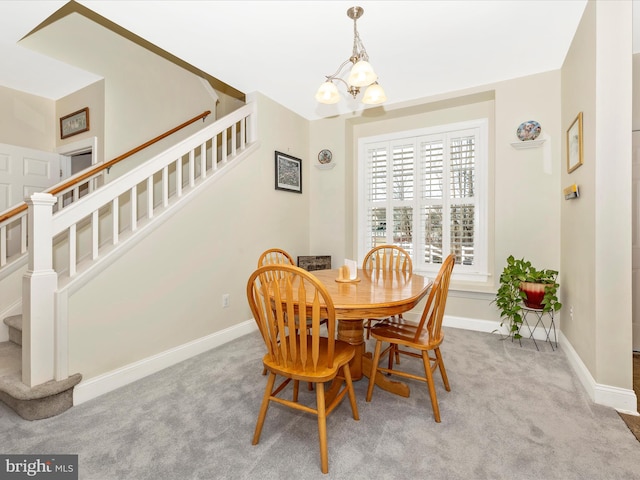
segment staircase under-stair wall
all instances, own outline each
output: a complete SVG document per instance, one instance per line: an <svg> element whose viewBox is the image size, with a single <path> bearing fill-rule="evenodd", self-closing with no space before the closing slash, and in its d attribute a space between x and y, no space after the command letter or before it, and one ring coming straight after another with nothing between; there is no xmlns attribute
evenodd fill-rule
<svg viewBox="0 0 640 480"><path fill-rule="evenodd" d="M29 208L23 226L28 224L27 241L29 248L21 262L28 260L27 274L18 278L22 285L21 312L18 304L0 305L0 313L4 312L3 335L8 331L8 341L0 342L0 399L25 419L34 420L58 414L73 406L73 390L82 379L82 372L69 372L68 306L70 297L178 212L189 202L208 189L230 169L257 150L256 104L248 104L215 122L111 182L100 187L68 207L54 211L55 198L47 194L34 194L28 202ZM6 282L8 277L0 267L0 279Z"/></svg>

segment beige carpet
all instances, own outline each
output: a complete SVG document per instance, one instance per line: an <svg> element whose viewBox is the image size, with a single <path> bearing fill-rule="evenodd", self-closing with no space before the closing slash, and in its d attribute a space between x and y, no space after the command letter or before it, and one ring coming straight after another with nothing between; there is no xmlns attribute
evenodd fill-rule
<svg viewBox="0 0 640 480"><path fill-rule="evenodd" d="M177 479L290 480L361 480L394 478L444 480L581 480L640 479L640 445L615 410L592 403L569 365L561 344L556 352L542 344L538 352L530 342L503 341L495 335L448 328L442 351L452 389L447 393L438 377L436 386L443 423L434 423L426 386L411 381L411 397L402 398L376 388L372 402L365 402L367 382L360 381L355 384L360 420L355 422L345 401L328 417L329 475L322 475L319 466L317 423L313 416L277 405L269 408L259 445L250 445L266 380L261 374L264 346L260 335L256 332L71 409L58 416L29 423L0 404L0 451L4 454L79 454L79 477L83 480L172 480ZM415 373L421 371L421 362L403 359L404 365ZM300 391L301 401L313 400L315 392Z"/></svg>

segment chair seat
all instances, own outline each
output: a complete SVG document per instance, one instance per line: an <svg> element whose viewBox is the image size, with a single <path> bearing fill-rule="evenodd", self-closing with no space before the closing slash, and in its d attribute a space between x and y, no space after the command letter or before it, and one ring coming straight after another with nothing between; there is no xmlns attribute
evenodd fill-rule
<svg viewBox="0 0 640 480"><path fill-rule="evenodd" d="M428 330L421 329L419 337L415 338L419 326L402 318L391 317L373 326L370 332L373 337L385 341L389 341L419 350L430 350L441 344L445 335L441 332L438 338L430 339Z"/></svg>
<svg viewBox="0 0 640 480"><path fill-rule="evenodd" d="M296 363L285 365L281 361L277 362L272 359L270 354L266 354L263 358L263 364L269 370L284 377L309 382L324 382L333 379L340 368L351 360L355 354L355 348L347 343L342 341L337 340L334 345L333 368L326 368L328 352L328 339L321 336L320 341L318 368L316 371L310 372L308 364L305 370L302 365L299 359ZM307 347L310 352L312 339L310 335L307 341Z"/></svg>

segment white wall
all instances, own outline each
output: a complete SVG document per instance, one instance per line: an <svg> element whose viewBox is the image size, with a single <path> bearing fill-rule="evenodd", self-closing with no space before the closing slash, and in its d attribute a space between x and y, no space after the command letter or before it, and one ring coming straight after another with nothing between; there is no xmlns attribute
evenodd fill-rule
<svg viewBox="0 0 640 480"><path fill-rule="evenodd" d="M584 164L570 174L564 168L562 176L563 185L578 184L581 195L578 200L562 201L562 264L560 281L563 286L563 299L567 309L573 308L573 317L564 314L563 332L579 356L595 383L632 389L631 302L631 158L632 103L631 2L599 2L589 1L562 69L562 126L567 129L578 113L583 111Z"/></svg>
<svg viewBox="0 0 640 480"><path fill-rule="evenodd" d="M105 110L105 81L101 80L80 90L58 100L56 102L55 118L58 119L55 132L56 138L56 147L60 147L93 137L97 137L98 152L92 152L94 163L105 161L104 154L105 134L104 130ZM89 130L63 139L60 138L60 118L86 107L89 107Z"/></svg>
<svg viewBox="0 0 640 480"><path fill-rule="evenodd" d="M497 309L490 303L494 296L499 275L508 256L526 257L543 268L560 268L560 152L562 137L559 121L560 113L560 79L559 70L425 99L389 109L379 108L358 116L349 115L312 122L309 156L317 164L317 152L324 147L332 150L336 167L331 170L311 169L313 196L311 204L311 250L316 253L331 254L335 262L356 256L355 211L357 188L356 147L358 138L390 132L413 129L431 125L485 117L489 118L490 202L492 221L490 228L490 268L493 275L487 284L451 284L456 292L448 302L446 314L461 317L498 321ZM516 132L518 125L527 119L541 122L543 135L547 140L543 149L516 150L510 144L517 141Z"/></svg>
<svg viewBox="0 0 640 480"><path fill-rule="evenodd" d="M87 380L252 319L245 292L247 278L256 267L260 252L275 246L288 250L294 257L308 253L309 233L309 192L304 188L308 177L308 160L305 155L308 144L308 121L258 94L260 149L213 185L97 277L72 295L69 300L69 372L81 372ZM274 190L274 150L285 152L303 159L303 194ZM230 308L222 308L222 296L230 293Z"/></svg>
<svg viewBox="0 0 640 480"><path fill-rule="evenodd" d="M73 13L62 18L22 40L21 45L104 77L104 107L102 120L104 128L104 158L108 161L144 143L207 110L214 112L206 121L211 122L215 119L216 99L210 95L211 89L207 87L199 77L77 13ZM146 150L146 154L158 152L202 127L202 123L198 122L173 135L169 139ZM138 156L112 169L109 175L113 178L143 161L143 157Z"/></svg>
<svg viewBox="0 0 640 480"><path fill-rule="evenodd" d="M0 143L4 143L29 148L53 152L55 147L55 105L54 101L5 87L0 86Z"/></svg>

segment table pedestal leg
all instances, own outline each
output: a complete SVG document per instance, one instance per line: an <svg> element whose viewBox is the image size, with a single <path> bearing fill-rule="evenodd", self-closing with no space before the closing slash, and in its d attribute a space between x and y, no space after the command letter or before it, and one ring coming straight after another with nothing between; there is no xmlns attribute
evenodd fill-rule
<svg viewBox="0 0 640 480"><path fill-rule="evenodd" d="M375 380L375 385L382 389L403 397L410 397L410 389L408 385L402 382L391 380L381 373L376 371ZM370 353L365 353L362 359L362 366L365 376L369 378L372 366L372 359Z"/></svg>
<svg viewBox="0 0 640 480"><path fill-rule="evenodd" d="M354 357L350 363L350 369L353 382L362 379L363 375L362 362L362 358L365 352L363 320L357 321L349 320L351 321L338 321L338 339L347 343L355 347L356 352Z"/></svg>
<svg viewBox="0 0 640 480"><path fill-rule="evenodd" d="M355 356L350 363L350 368L353 382L360 380L364 377L368 378L372 367L372 359L370 353L365 352L365 345L363 321L346 320L338 322L338 339L354 346L356 350ZM409 397L410 391L408 384L391 380L377 371L375 379L375 384L382 389L404 397Z"/></svg>

